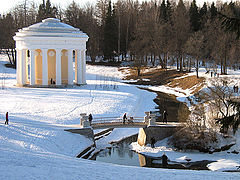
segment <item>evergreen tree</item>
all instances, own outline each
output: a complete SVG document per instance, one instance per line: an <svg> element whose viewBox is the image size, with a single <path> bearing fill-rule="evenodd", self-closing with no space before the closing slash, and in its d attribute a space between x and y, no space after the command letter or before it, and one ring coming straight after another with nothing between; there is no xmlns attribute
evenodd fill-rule
<svg viewBox="0 0 240 180"><path fill-rule="evenodd" d="M190 22L191 30L194 32L198 31L200 28L200 16L198 10L198 8L196 4L196 0L192 0L194 1L192 2L189 10Z"/></svg>
<svg viewBox="0 0 240 180"><path fill-rule="evenodd" d="M56 17L54 15L54 8L51 7L51 5L50 0L47 0L46 3L46 8L45 13L46 11L46 16L52 17Z"/></svg>
<svg viewBox="0 0 240 180"><path fill-rule="evenodd" d="M222 21L222 27L227 31L231 31L236 33L238 39L239 37L240 39L240 8L237 8L235 4L235 3L230 2L228 6L223 6L226 8L222 10L223 11L219 13L221 21Z"/></svg>
<svg viewBox="0 0 240 180"><path fill-rule="evenodd" d="M116 11L112 10L111 1L109 1L108 9L106 15L105 23L104 28L104 49L103 51L104 55L104 59L107 60L113 61L114 60L114 56L116 52L117 42L117 29L115 16L116 18L115 12Z"/></svg>
<svg viewBox="0 0 240 180"><path fill-rule="evenodd" d="M162 21L166 22L167 20L167 10L166 12L167 8L166 10L165 0L163 0L160 6L160 21Z"/></svg>
<svg viewBox="0 0 240 180"><path fill-rule="evenodd" d="M39 5L39 7L37 17L37 22L39 22L43 20L44 19L52 17L55 18L57 13L57 9L56 7L52 7L51 4L50 0L47 0L46 4L45 1L46 0L43 0L43 3Z"/></svg>
<svg viewBox="0 0 240 180"><path fill-rule="evenodd" d="M189 36L190 26L189 15L183 2L183 0L179 0L179 2L173 14L173 30L174 38L173 36L174 43L173 48L175 52L177 55L177 69L180 69L178 70L183 71L183 59L184 45L186 42Z"/></svg>
<svg viewBox="0 0 240 180"><path fill-rule="evenodd" d="M199 13L201 18L204 18L202 17L206 16L207 12L207 5L205 1L203 5L204 6L200 9Z"/></svg>
<svg viewBox="0 0 240 180"><path fill-rule="evenodd" d="M207 5L205 1L202 7L199 12L200 20L201 29L203 29L205 24L206 23L208 18L207 15Z"/></svg>
<svg viewBox="0 0 240 180"><path fill-rule="evenodd" d="M210 8L210 14L211 20L214 20L216 17L218 12L217 11L217 7L216 9L215 5L213 1Z"/></svg>
<svg viewBox="0 0 240 180"><path fill-rule="evenodd" d="M167 2L164 1L166 0L163 0L161 4L159 9L160 9L159 17L160 21L167 22L169 22L171 19L172 12L172 8L171 4L169 0L167 0Z"/></svg>
<svg viewBox="0 0 240 180"><path fill-rule="evenodd" d="M172 6L169 0L167 0L166 11L166 13L167 21L171 21L172 12L173 10L172 11Z"/></svg>

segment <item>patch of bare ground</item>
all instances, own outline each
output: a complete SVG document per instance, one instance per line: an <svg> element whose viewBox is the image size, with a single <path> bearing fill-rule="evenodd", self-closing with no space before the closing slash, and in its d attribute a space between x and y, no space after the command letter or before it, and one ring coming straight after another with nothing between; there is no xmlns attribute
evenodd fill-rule
<svg viewBox="0 0 240 180"><path fill-rule="evenodd" d="M193 76L183 76L187 74L183 72L182 73L176 70L166 70L154 68L146 68L142 70L141 76L137 76L137 70L132 68L119 68L119 70L126 74L125 80L137 80L137 82L133 82L133 84L142 85L166 85L170 87L174 88L178 87L184 90L188 89L192 90L193 94L198 92L204 85L205 81L205 78ZM157 93L157 97L153 100L158 106L159 112L162 113L165 109L168 113L168 122L185 122L188 117L190 113L187 106L183 103L178 101L174 95L162 93L163 92L156 92L149 89L144 88L144 89ZM180 91L176 90L176 92L185 93ZM162 121L159 118L158 121Z"/></svg>
<svg viewBox="0 0 240 180"><path fill-rule="evenodd" d="M202 77L197 78L197 76L185 76L187 77L174 79L167 85L170 87L174 88L178 87L184 90L188 89L192 89L192 93L194 94L198 92L204 85L205 79L206 78Z"/></svg>
<svg viewBox="0 0 240 180"><path fill-rule="evenodd" d="M132 84L143 85L166 85L170 87L174 88L178 87L184 90L188 89L192 89L193 94L197 92L204 86L205 78L201 77L197 78L195 75L191 76L187 76L182 78L180 77L186 75L186 73L184 72L180 72L176 70L169 70L154 68L146 68L148 67L141 69L141 73L142 72L140 76L137 76L137 69L135 68L119 68L119 72L120 71L126 74L125 80L136 80L136 82L131 82Z"/></svg>
<svg viewBox="0 0 240 180"><path fill-rule="evenodd" d="M170 82L174 79L182 76L186 73L182 72L180 72L176 70L169 70L153 68L143 68L141 71L141 75L139 76L137 76L137 69L133 68L127 68L129 69L123 68L119 68L120 71L124 73L126 73L127 71L126 77L123 79L128 80L137 80L136 82L132 82L132 84L143 85L162 85L166 84Z"/></svg>

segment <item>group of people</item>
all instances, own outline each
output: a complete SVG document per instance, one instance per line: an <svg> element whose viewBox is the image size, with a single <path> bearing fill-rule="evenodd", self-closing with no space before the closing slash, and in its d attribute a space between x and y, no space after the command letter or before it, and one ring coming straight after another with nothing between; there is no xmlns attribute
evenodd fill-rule
<svg viewBox="0 0 240 180"><path fill-rule="evenodd" d="M219 73L211 71L211 77L215 76L213 77L219 77ZM207 73L209 72L208 70Z"/></svg>
<svg viewBox="0 0 240 180"><path fill-rule="evenodd" d="M164 110L162 116L163 123L167 123L167 118L168 114L166 110ZM122 119L123 119L123 124L125 124L127 120L127 115L125 112ZM131 122L133 122L133 118L131 116L129 120Z"/></svg>
<svg viewBox="0 0 240 180"><path fill-rule="evenodd" d="M123 123L124 125L128 119L128 125L129 123L133 123L133 117L129 117L129 119L127 118L127 114L125 113L124 112L123 119Z"/></svg>

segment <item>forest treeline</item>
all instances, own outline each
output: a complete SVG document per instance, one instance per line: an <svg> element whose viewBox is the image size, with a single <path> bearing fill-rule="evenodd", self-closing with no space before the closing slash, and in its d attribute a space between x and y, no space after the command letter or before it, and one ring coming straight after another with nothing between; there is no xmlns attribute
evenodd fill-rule
<svg viewBox="0 0 240 180"><path fill-rule="evenodd" d="M162 68L167 68L168 65L177 64L177 68L181 71L186 70L190 70L193 66L198 70L199 61L203 62L209 62L221 65L221 74L227 74L227 66L238 66L240 58L240 45L239 34L231 31L227 31L228 25L223 28L225 16L232 18L240 18L240 3L236 2L224 3L218 0L216 4L204 3L200 8L195 1L171 0L156 0L141 2L134 0L118 0L113 3L109 0L98 0L96 4L78 4L74 1L68 5L65 9L59 6L55 6L51 4L50 0L45 1L43 0L41 4L37 4L29 0L23 0L23 2L13 7L11 11L5 14L0 16L0 49L4 49L8 54L11 61L15 64L14 52L15 44L12 38L17 30L38 22L49 17L54 17L59 19L64 22L80 29L90 37L87 46L87 55L91 57L91 61L95 62L100 56L102 60L111 61L121 61L127 59L133 60L135 67L140 68L149 64L153 66L158 62ZM240 30L239 26L234 29Z"/></svg>

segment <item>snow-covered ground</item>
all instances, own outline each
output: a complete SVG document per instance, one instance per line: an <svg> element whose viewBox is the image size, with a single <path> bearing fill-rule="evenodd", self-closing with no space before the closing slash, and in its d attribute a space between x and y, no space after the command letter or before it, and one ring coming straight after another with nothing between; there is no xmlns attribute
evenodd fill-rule
<svg viewBox="0 0 240 180"><path fill-rule="evenodd" d="M139 116L143 116L145 111L152 110L155 106L152 100L156 95L152 93L138 89L136 86L121 83L121 73L117 71L117 68L96 66L87 66L87 85L79 87L63 88L20 88L15 86L16 82L16 72L12 69L5 68L3 64L7 62L6 57L0 55L0 144L0 179L77 179L165 179L201 179L204 177L207 179L239 179L239 173L210 172L211 171L188 171L146 168L117 165L75 158L78 153L93 143L90 140L81 135L69 133L63 130L70 125L79 124L79 114L83 112L92 113L94 117L107 116L120 116L126 111L128 115ZM100 140L97 144L97 148L103 148L110 140L117 140L123 137L136 133L138 129L119 129L113 131L108 137ZM9 112L9 125L4 125L5 117L5 112Z"/></svg>

